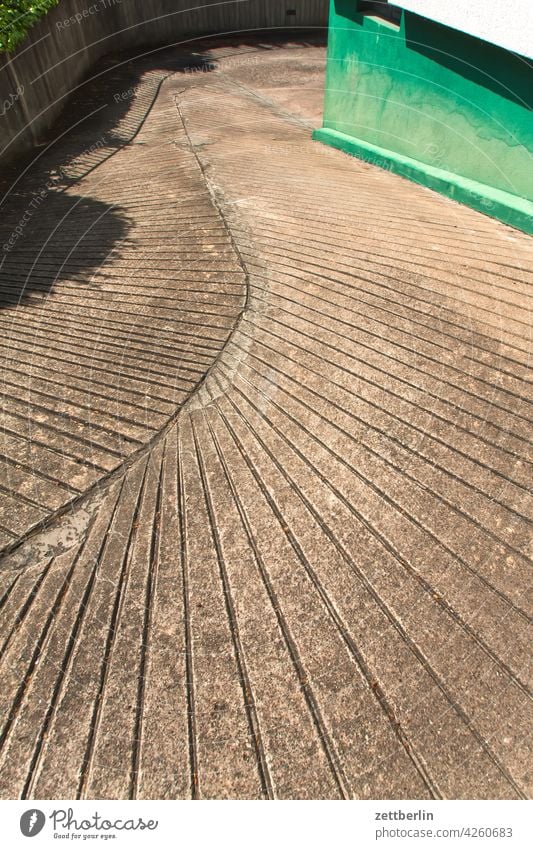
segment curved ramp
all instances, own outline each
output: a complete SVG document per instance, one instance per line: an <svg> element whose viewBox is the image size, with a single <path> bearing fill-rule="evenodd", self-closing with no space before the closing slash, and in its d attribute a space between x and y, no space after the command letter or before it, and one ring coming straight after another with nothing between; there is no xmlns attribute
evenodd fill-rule
<svg viewBox="0 0 533 849"><path fill-rule="evenodd" d="M527 369L530 241L523 235L393 176L310 141L309 127L319 106L321 53L311 50L272 51L251 63L222 62L213 74L168 78L144 130L147 139L163 113L182 142L167 157L153 156L150 173L195 159L204 180L202 197L213 198L212 219L230 228L233 276L243 263L249 288L246 308L202 385L144 455L109 482L85 534L39 562L5 557L1 656L3 677L0 770L4 795L40 798L513 798L528 795L530 687L528 660L529 472L531 396Z"/></svg>
<svg viewBox="0 0 533 849"><path fill-rule="evenodd" d="M131 88L124 73L97 88L99 100L116 103L104 120L70 132L64 142L57 143L6 188L0 243L8 244L0 271L0 369L3 398L1 420L0 549L15 543L102 480L150 442L194 390L222 348L245 302L245 277L223 221L212 200L197 161L189 147L172 97L162 84L169 71L144 72Z"/></svg>

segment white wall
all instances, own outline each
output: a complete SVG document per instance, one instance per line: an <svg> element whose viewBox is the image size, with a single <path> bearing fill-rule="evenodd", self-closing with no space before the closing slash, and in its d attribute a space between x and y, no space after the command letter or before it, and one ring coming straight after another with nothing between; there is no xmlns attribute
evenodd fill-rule
<svg viewBox="0 0 533 849"><path fill-rule="evenodd" d="M391 0L394 4L428 18L465 32L523 55L533 57L533 0Z"/></svg>

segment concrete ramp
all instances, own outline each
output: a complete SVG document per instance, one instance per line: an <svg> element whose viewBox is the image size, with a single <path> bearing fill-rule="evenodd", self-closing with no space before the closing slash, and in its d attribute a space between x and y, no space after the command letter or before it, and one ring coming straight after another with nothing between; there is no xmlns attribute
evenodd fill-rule
<svg viewBox="0 0 533 849"><path fill-rule="evenodd" d="M76 277L73 258L47 289L30 274L31 291L0 314L5 329L3 454L19 477L8 478L5 497L52 513L51 494L79 492L72 511L49 519L1 560L1 796L31 798L514 798L528 796L530 705L529 622L531 390L528 370L531 243L528 237L384 171L312 141L320 110L324 53L320 47L278 47L241 58L210 48L217 67L206 73L168 75L136 138L75 185L96 228L101 203L117 218L117 247L88 276ZM21 507L7 537L28 531ZM97 250L88 232L74 252ZM57 460L53 475L43 461L50 452ZM18 466L13 445L27 446ZM7 285L20 285L10 264Z"/></svg>

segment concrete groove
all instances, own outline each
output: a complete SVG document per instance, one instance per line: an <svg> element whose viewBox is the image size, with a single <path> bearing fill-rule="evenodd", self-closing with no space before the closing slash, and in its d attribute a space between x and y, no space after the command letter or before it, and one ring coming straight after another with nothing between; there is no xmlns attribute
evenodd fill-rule
<svg viewBox="0 0 533 849"><path fill-rule="evenodd" d="M392 370L372 364L372 360L366 360L348 351L343 350L340 344L333 345L321 339L317 339L320 345L337 353L338 357L342 356L349 360L369 366L372 370L387 376L389 376L400 384L403 384L417 391L422 389L419 385L397 376ZM444 399L424 387L424 396L434 399L438 402L442 402L452 409L461 410L466 418L467 415L485 423L486 419L481 415L466 409L458 404L445 397ZM526 436L505 428L491 422L491 427L502 432L503 436L514 437L520 441L519 448L523 450L523 445L532 443ZM477 433L455 422L455 427L463 431L468 435L475 435L477 440L498 448L498 444L493 442ZM262 319L292 329L290 323L283 322L278 316L269 316L261 316ZM344 338L339 334L335 334L328 328L318 322L308 321L308 323L326 331L342 340ZM374 353L379 356L378 344L373 347L363 342L359 339L358 343L361 347ZM432 375L427 373L413 365L409 364L410 371L418 372L427 378L433 379ZM430 411L435 417L445 422L453 421L453 413L449 419L432 411ZM315 355L321 362L330 362L329 358L317 352ZM283 338L271 330L264 330L259 328L270 336L280 339ZM387 358L402 365L408 365L400 360L389 354ZM503 447L499 449L514 456L519 452ZM339 364L339 368L349 374L357 374L345 366ZM470 395L479 403L484 400L469 391L464 393ZM291 346L302 350L306 350L303 346L299 345L294 342L290 342ZM310 338L314 338L309 334L299 329L299 335ZM296 319L295 314L281 308L277 311L285 311L290 316ZM506 412L506 410L494 402L491 406ZM367 380L368 383L375 386L379 386L379 382ZM391 347L394 345L387 340ZM509 411L510 416L514 414ZM415 405L420 408L422 405ZM293 304L298 304L294 300ZM378 338L377 334L372 334ZM423 354L418 355L423 358ZM441 383L446 383L443 379ZM397 393L397 397L402 397ZM437 378L436 381L441 380Z"/></svg>
<svg viewBox="0 0 533 849"><path fill-rule="evenodd" d="M203 489L211 533L217 555L224 595L224 599L231 630L234 650L237 662L244 703L250 728L250 736L254 744L255 753L263 794L268 798L273 798L272 784L265 755L257 714L251 689L236 618L231 589L225 565L224 558L213 507L213 502L206 475L205 465L203 460L198 438L194 426L194 422L191 417L191 427L199 470Z"/></svg>
<svg viewBox="0 0 533 849"><path fill-rule="evenodd" d="M204 49L215 70L186 76L180 51L139 63L145 86L126 112L116 109L113 144L87 153L104 120L96 114L60 142L75 153L49 201L52 225L39 217L2 268L2 406L0 456L7 477L0 487L0 670L3 676L0 796L27 798L525 798L529 792L531 695L529 655L530 473L527 272L532 250L526 236L383 171L311 142L308 129L319 122L323 48L286 44L231 64L250 49L211 44ZM51 148L19 182L13 222L46 172L58 167L58 153Z"/></svg>
<svg viewBox="0 0 533 849"><path fill-rule="evenodd" d="M371 240L360 239L358 246L340 244L349 256L361 259L368 257L369 270L384 268L394 269L393 257L379 252L383 244L376 238ZM490 285L490 291L497 290L511 293L515 296L515 300L508 303L520 305L519 297L527 300L530 296L527 291L528 283L524 282L519 291L518 280L512 289L495 284L494 286ZM405 254L406 265L424 271L438 269L446 269L444 262L423 263L410 260L408 250ZM324 256L329 256L333 258L337 267L342 267L342 263L335 255L335 247L339 245L340 236L338 233L333 239L329 249L315 248ZM305 243L306 248L316 245L320 246L320 231L314 231L309 222ZM459 288L453 281L453 274L446 277L436 278L446 286L446 298L451 301L455 300L448 288ZM301 224L301 219L284 217L280 219L287 225L288 234L293 230L297 231L298 220ZM268 234L267 224L269 220L268 215L263 215L258 223L258 231L261 227ZM514 279L492 271L487 281L483 281L489 286L491 278L503 277L510 280ZM461 287L461 291L469 291L477 297L480 291ZM497 301L502 300L501 295L495 294L487 297ZM466 264L461 256L456 258L462 260L463 267L471 269L476 268ZM405 242L398 242L397 247L405 248ZM294 251L294 245L289 250ZM401 235L407 237L406 232ZM307 258L313 254L306 254ZM368 247L364 246L369 241ZM311 234L314 238L310 238Z"/></svg>
<svg viewBox="0 0 533 849"><path fill-rule="evenodd" d="M177 438L177 474L178 478L177 493L177 518L180 530L180 541L181 561L183 573L183 608L185 641L186 681L188 729L188 748L190 779L190 785L189 792L192 799L198 799L198 779L199 773L196 741L197 735L195 717L194 681L193 664L193 643L191 625L188 552L187 548L186 503L183 476L182 472L183 464L181 453L181 441Z"/></svg>
<svg viewBox="0 0 533 849"><path fill-rule="evenodd" d="M458 450L455 446L451 446L432 432L429 427L427 431L413 425L413 430L417 430L427 437L436 442L441 443L444 447L453 451L454 453L462 455L462 458L481 467L481 469L485 470L492 475L500 477L508 484L524 489L527 494L527 487L516 483L504 474L499 472L481 461L471 457L464 452ZM531 518L522 514L511 506L502 503L506 508L515 512L518 517L527 520ZM331 381L331 384L340 388L340 389L357 397L356 393L350 391L340 383ZM406 421L399 416L395 416L389 412L389 416L403 423ZM254 353L253 358L265 364L266 361ZM234 344L242 353L245 349L232 341L232 345ZM262 347L268 348L272 351L276 351L272 346L268 346L262 343ZM385 407L375 403L372 405L380 409L385 409ZM524 501L523 495L519 493L517 499ZM323 396L315 390L314 394L321 398ZM285 355L285 362L291 362L290 358ZM366 403L372 403L369 399L363 396ZM307 391L313 392L312 388L306 386ZM320 373L315 371L314 373L321 377ZM305 367L308 371L312 372L312 369Z"/></svg>
<svg viewBox="0 0 533 849"><path fill-rule="evenodd" d="M102 536L99 553L94 562L94 567L82 596L78 615L75 620L72 631L67 640L60 673L55 683L52 695L49 701L45 718L40 729L39 737L34 750L21 796L25 799L29 797L38 772L38 764L50 724L60 695L63 682L68 671L71 657L76 643L76 639L96 575L96 571L100 558L105 550L107 542L109 530L114 519L118 498L116 498L115 505L110 505L109 523Z"/></svg>
<svg viewBox="0 0 533 849"><path fill-rule="evenodd" d="M219 253L207 246L212 233L218 240L224 235L201 182L191 172L191 151L172 152L171 140L176 138L176 117L163 98L155 98L162 83L162 72L148 71L147 82L127 114L129 126L124 133L115 126L113 132L118 144L112 163L126 159L124 170L131 170L132 156L143 162L148 154L140 142L145 118L150 113L153 143L160 153L155 158L159 182L149 184L140 179L134 184L118 180L116 168L105 181L102 170L109 167L105 150L85 168L83 153L63 168L58 185L45 200L53 207L60 203L65 212L50 238L47 225L39 216L28 226L37 249L28 250L27 235L21 242L22 250L8 255L2 269L2 293L12 303L3 313L2 367L7 410L11 388L19 384L23 362L33 370L38 402L34 409L31 394L22 395L13 415L40 422L28 429L35 480L58 480L46 471L49 450L57 452L67 470L69 461L77 458L103 478L123 460L151 440L199 381L230 330L244 293L227 236L221 240L228 251L221 275ZM141 266L137 257L141 245L131 231L110 253L101 252L102 218L90 213L88 198L102 198L106 216L127 213L130 230L139 218L145 233L153 207L150 200L167 195L166 220L171 222L170 210L175 209L203 263L183 263L171 229L159 238L158 247L168 246L164 257L160 251L142 252ZM139 327L139 308L166 329L167 345L161 348L146 334L136 337L135 345L109 344L116 317L126 338ZM47 167L53 172L54 154L49 149L18 186L39 186ZM126 274L134 261L140 287L110 285L114 268ZM64 381L68 383L61 412L66 429L54 428L52 410L58 403L53 391ZM210 225L210 233L201 234L193 221L183 222L183 202L202 214L204 225ZM57 511L57 491L37 500L51 515ZM19 511L18 536L38 528L41 520L24 524L23 511ZM180 174L192 190L178 195L169 180ZM64 311L70 309L75 323L81 318L84 336L70 330ZM82 136L77 141L76 130L65 145L90 147ZM17 295L23 297L29 280L32 290L27 302L16 303ZM99 323L110 329L105 337L94 335ZM156 285L149 286L150 268L159 273ZM41 313L35 295L42 292L46 309ZM102 290L93 288L101 275L108 282ZM18 455L9 453L4 462L20 464ZM85 273L92 266L99 270L92 280ZM80 210L76 224L68 224L75 210ZM69 199L74 191L82 189L84 197ZM17 492L7 487L10 499L17 501ZM113 432L123 433L113 447ZM6 418L3 447L8 447ZM8 231L9 220L2 221L2 230ZM183 337L176 319L184 321ZM198 347L203 335L212 337ZM55 324L48 319L55 316L62 321ZM76 491L86 490L87 481Z"/></svg>
<svg viewBox="0 0 533 849"><path fill-rule="evenodd" d="M0 649L0 661L8 647L10 642L13 638L23 622L24 618L30 609L33 602L42 584L53 561L53 558L51 558L40 573L35 584L26 598L20 611L18 611L11 628L5 637L4 641ZM4 612L3 617L5 621L6 614Z"/></svg>
<svg viewBox="0 0 533 849"><path fill-rule="evenodd" d="M297 539L286 524L284 516L258 473L254 464L248 455L238 437L219 407L218 412L244 459L250 471L254 476L264 496L298 558L302 564L347 647L353 656L364 678L369 685L370 689L398 737L433 798L440 798L440 794L427 774L419 755L408 742L391 706L378 682L374 679L355 643L350 637L338 613L310 565ZM282 474L283 469L270 452L266 452ZM353 797L353 791L348 785L347 798ZM256 440L261 441L255 430L252 434ZM293 481L289 481L290 485L298 492ZM244 423L249 427L248 421Z"/></svg>
<svg viewBox="0 0 533 849"><path fill-rule="evenodd" d="M525 396L517 394L511 390L504 387L497 387L501 393L520 398L525 401L529 400ZM387 338L387 342L409 353L413 353L413 349L406 345L395 342L391 338ZM419 349L416 353L424 360L431 362L439 362L425 353ZM389 330L395 330L395 327L382 320L374 319L375 324L381 325ZM378 339L383 338L380 334L371 331L369 326L364 331L365 334ZM462 370L451 366L446 367L452 372L456 372L460 377L464 377L466 373ZM494 384L489 381L476 376L477 383L485 383L494 390ZM423 337L418 337L413 333L408 333L404 332L404 335L413 337L419 343L425 341ZM352 309L353 316L360 316L364 315L363 311ZM404 362L394 357L390 351L387 355L388 359L395 361ZM467 394L472 394L479 402L480 396L466 390L462 390ZM349 325L354 329L363 330L362 327L356 324ZM316 281L313 285L317 288L326 288L321 284L317 284ZM445 346L437 346L437 343L433 342L433 347L440 347L444 350L446 350ZM319 296L315 296L315 300L326 300ZM425 373L422 368L415 368L415 371L419 371ZM370 319L368 314L365 317L369 323ZM508 409L503 408L506 413L510 413ZM386 309L380 308L384 312L388 312ZM356 302L360 299L352 298ZM440 366L445 366L442 362ZM472 381L472 376L468 375Z"/></svg>
<svg viewBox="0 0 533 849"><path fill-rule="evenodd" d="M414 642L407 637L407 634L384 604L379 594L375 592L364 578L361 573L357 572L360 578L371 591L373 597L376 601L383 609L387 616L399 631L405 641L418 656L418 658L425 666L434 678L434 673L426 660L422 656ZM307 507L314 516L315 520L325 531L336 547L337 547L351 569L355 568L352 559L341 546L329 529L323 522L320 517L305 498L294 481L291 481L291 485L300 498L303 500ZM269 455L272 461L278 468L283 475L287 477L286 473L281 465L274 456L263 443L262 447ZM451 702L460 714L462 714L463 719L468 722L466 715L454 703L452 698ZM256 429L253 436L257 440L261 441ZM362 517L359 517L365 526L369 527ZM300 454L301 460L308 462L304 456ZM295 445L291 444L291 450L296 451ZM249 429L252 429L250 423L246 422ZM280 436L286 440L286 436L280 433ZM353 509L350 504L346 503L348 508ZM398 553L393 553L396 558L398 559ZM324 478L324 484L330 486ZM440 683L442 690L446 693L445 689ZM370 528L372 534L376 532ZM242 417L242 411L238 414ZM312 470L317 473L316 469ZM233 401L230 402L234 405Z"/></svg>
<svg viewBox="0 0 533 849"><path fill-rule="evenodd" d="M61 381L55 381L47 375L42 377L35 377L32 375L33 382L41 381L43 385L50 383L55 385L63 385L65 389L70 388L70 384L65 383L68 380L80 380L76 375L69 375L59 370L55 370L48 366L48 371L53 373L62 374L65 382L62 384ZM110 385L104 381L98 381L92 380L90 393L91 397L99 398L103 401L116 401L116 394L120 399L120 393L113 393L113 396L108 396L102 393L95 391L92 384L107 386ZM143 428L148 429L148 425L144 425L138 421L122 414L116 417L117 424L120 421ZM169 405L170 409L175 409L171 401L163 396L156 396L155 400L165 404ZM137 409L144 409L142 405L135 403L128 395L128 406ZM75 406L82 408L91 409L91 403L81 403L77 401ZM53 399L58 397L48 393L34 390L39 394L45 397ZM130 389L131 395L143 395L142 390ZM13 366L10 372L10 377L17 375L20 373ZM6 379L4 384L21 388L20 386ZM80 387L73 383L72 388L78 390ZM164 415L164 411L155 409L160 415ZM119 432L119 428L115 427L113 432ZM22 372L24 377L28 377L27 372ZM79 417L70 417L75 420ZM23 364L26 361L20 360ZM139 441L134 438L133 441Z"/></svg>
<svg viewBox="0 0 533 849"><path fill-rule="evenodd" d="M164 441L162 448L162 452L153 519L150 537L149 573L146 583L146 592L144 604L144 612L143 633L141 645L141 660L139 670L136 715L133 736L134 743L132 758L130 786L128 795L131 800L137 798L138 792L140 761L140 749L142 741L143 723L143 718L145 710L144 699L145 680L150 637L150 628L152 617L152 605L158 573L159 554L158 550L159 544L164 465L163 458L166 446Z"/></svg>
<svg viewBox="0 0 533 849"><path fill-rule="evenodd" d="M391 499L386 497L386 494L375 486L373 486L371 481L359 473L355 467L351 465L338 454L328 449L326 444L320 441L323 447L331 453L339 463L345 466L348 471L373 488L378 495L385 498L393 507L401 512L411 521L416 524L446 550L463 566L485 584L493 592L500 596L503 602L513 609L517 613L529 622L531 617L520 607L494 586L485 578L477 572L463 559L450 549L427 528L423 526L412 516ZM277 410L291 420L294 424L298 424L297 420L289 413L273 401L271 399L269 403L276 407ZM351 440L352 436L347 431L343 431L338 425L328 421L318 413L314 411L316 415L318 415L328 424L333 426ZM235 385L236 392L251 404L250 399ZM239 378L248 383L253 390L253 384L246 380L245 376L242 373ZM270 426L277 432L282 433L270 421ZM316 436L307 431L308 436L319 441ZM298 450L295 445L291 443L291 448L299 454ZM522 598L522 592L519 588L517 595ZM320 476L320 474L315 467L313 471ZM401 470L404 477L408 477L403 470ZM302 459L306 459L302 454ZM257 412L260 412L256 406ZM517 552L520 556L524 556Z"/></svg>
<svg viewBox="0 0 533 849"><path fill-rule="evenodd" d="M336 623L350 647L360 658L359 663L365 677L405 748L412 758L434 798L441 798L441 794L429 775L423 761L410 742L379 684L366 666L353 642L349 637L340 619L335 615ZM453 708L461 717L466 724L471 727L467 716L454 701L422 653L398 623L393 614L373 588L364 578L358 570L358 577L370 591L373 598L383 611L393 626L397 629L403 640L416 655L419 661L437 684ZM302 494L295 482L286 475L282 466L268 449L255 431L254 438L260 442L263 449L287 480L307 508L349 565L353 569L353 561L342 547L329 529ZM486 745L482 737L478 733L477 737L478 743L484 747L497 767L521 796L522 792ZM375 535L375 531L358 515L359 520ZM250 430L251 426L238 411ZM395 558L399 560L397 552L391 552ZM297 450L294 445L291 445L292 450ZM230 426L225 419L226 427ZM303 557L301 550L298 556ZM279 519L280 513L276 511ZM321 595L324 590L320 588Z"/></svg>
<svg viewBox="0 0 533 849"><path fill-rule="evenodd" d="M358 289L357 296L353 296L355 300L362 300L361 295L369 295L376 298L379 301L392 304L401 309L403 304L390 297L387 297L381 293L377 297L372 291ZM368 283L386 291L391 288L386 286L384 281L387 279L393 281L393 277L389 275L386 277L382 274L379 282L352 272L352 276L361 281ZM492 353L490 349L480 348L479 343L475 346L473 340L477 337L482 338L494 346L494 340L481 334L476 327L476 331L472 333L472 343L473 347L477 347L485 353ZM413 303L407 313L409 315L412 313L432 319L432 315L416 308ZM456 323L448 319L440 318L441 324L448 324L452 327L456 328L464 333L464 326ZM440 336L442 335L451 339L460 339L460 337L454 337L451 333L447 333L440 327L432 327ZM413 324L425 327L431 326L421 321L410 318ZM518 361L514 361L508 357L503 357L512 361L514 365L519 366L523 365ZM406 318L400 313L395 313L390 310L390 314L396 315L401 318ZM499 350L498 355L500 358L504 356ZM366 300L362 303L368 303ZM380 306L379 309L385 309ZM504 343L502 340L502 347Z"/></svg>
<svg viewBox="0 0 533 849"><path fill-rule="evenodd" d="M321 716L319 706L307 680L303 665L299 657L297 647L292 637L287 623L283 615L282 609L268 575L268 570L257 547L251 527L234 482L214 431L204 411L205 420L219 460L243 525L257 565L281 630L310 713L318 733L334 775L339 792L346 797L346 779L339 776L336 764L338 760L335 755Z"/></svg>
<svg viewBox="0 0 533 849"><path fill-rule="evenodd" d="M95 695L87 742L81 766L78 786L76 791L75 798L91 797L92 793L86 793L87 786L91 780L96 757L96 747L103 715L106 686L109 680L112 657L124 603L125 595L130 577L132 557L138 537L139 517L147 486L149 463L146 459L143 464L144 468L133 504L134 508L123 535L123 551L117 577L115 581L116 592L112 604L110 620L108 625L99 673L98 687Z"/></svg>
<svg viewBox="0 0 533 849"><path fill-rule="evenodd" d="M355 510L353 506L334 485L330 484L320 473L318 469L299 451L296 445L290 441L277 429L273 428L275 432L282 437L301 460L310 466L312 470L345 506L370 533L377 541L379 545L384 547L398 563L400 563L414 576L427 592L433 596L438 604L446 610L472 638L476 640L495 663L499 664L508 676L529 696L531 695L527 686L521 683L512 672L493 652L468 625L461 618L455 610L445 603L440 595L434 591L433 587L425 582L416 571L408 562L372 525L362 514ZM326 526L322 523L318 514L314 513L315 520L326 530ZM291 484L300 497L304 500L295 483L291 480ZM283 470L276 461L273 455L270 455L272 460L279 467L281 472L286 476ZM351 558L345 557L349 563ZM344 551L342 556L346 556ZM504 600L508 605L508 600Z"/></svg>

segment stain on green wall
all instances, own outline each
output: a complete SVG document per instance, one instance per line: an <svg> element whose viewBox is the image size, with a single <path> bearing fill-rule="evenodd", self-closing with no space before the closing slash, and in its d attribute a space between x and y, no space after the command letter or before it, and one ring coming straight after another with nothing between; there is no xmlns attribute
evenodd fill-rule
<svg viewBox="0 0 533 849"><path fill-rule="evenodd" d="M403 12L399 26L357 11L357 0L332 0L331 5L323 127L404 159L413 160L432 169L458 176L520 199L533 200L533 123L532 118L533 68L526 59L470 36L407 12ZM315 137L328 142L327 133L319 131Z"/></svg>

